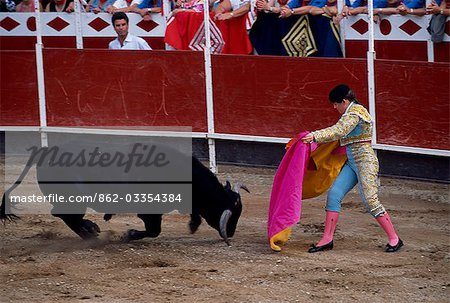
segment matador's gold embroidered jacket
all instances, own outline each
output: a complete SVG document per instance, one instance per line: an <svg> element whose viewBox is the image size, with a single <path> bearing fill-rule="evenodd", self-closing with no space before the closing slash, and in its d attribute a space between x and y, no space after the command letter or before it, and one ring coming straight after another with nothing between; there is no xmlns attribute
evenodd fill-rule
<svg viewBox="0 0 450 303"><path fill-rule="evenodd" d="M344 146L353 143L370 141L372 137L372 118L366 109L361 105L352 103L336 124L330 127L312 132L315 141L319 143L334 141L339 139L341 146Z"/></svg>
<svg viewBox="0 0 450 303"><path fill-rule="evenodd" d="M312 132L315 141L319 143L333 141L339 139L341 146L347 146L347 153L348 161L355 163L357 176L361 191L362 197L365 202L370 213L376 217L385 212L385 208L380 202L378 198L378 187L377 180L379 168L379 162L369 142L372 136L372 119L367 110L361 105L352 103L336 124L330 127Z"/></svg>

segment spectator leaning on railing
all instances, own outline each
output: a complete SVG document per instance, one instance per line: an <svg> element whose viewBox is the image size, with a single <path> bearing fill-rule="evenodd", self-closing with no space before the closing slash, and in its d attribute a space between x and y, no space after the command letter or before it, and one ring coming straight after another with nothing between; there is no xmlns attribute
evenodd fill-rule
<svg viewBox="0 0 450 303"><path fill-rule="evenodd" d="M328 0L324 6L322 7L313 6L310 11L310 14L313 15L319 15L326 14L330 16L332 16L337 13L337 1L335 0Z"/></svg>
<svg viewBox="0 0 450 303"><path fill-rule="evenodd" d="M287 5L282 7L281 10L280 17L284 18L288 17L292 15L306 15L304 14L318 15L323 14L323 7L327 5L327 0L311 0L307 5L303 5L303 0L292 0L287 3Z"/></svg>
<svg viewBox="0 0 450 303"><path fill-rule="evenodd" d="M98 13L105 12L106 8L110 6L114 3L114 0L91 0L86 7L86 12L92 12L96 14Z"/></svg>
<svg viewBox="0 0 450 303"><path fill-rule="evenodd" d="M149 21L152 20L150 13L159 13L162 11L161 7L162 5L161 0L143 0L138 6L134 6L130 8L130 12L133 12L141 15L145 21Z"/></svg>
<svg viewBox="0 0 450 303"><path fill-rule="evenodd" d="M216 13L215 19L220 20L225 20L242 16L246 14L250 11L250 0L222 0L214 9Z"/></svg>
<svg viewBox="0 0 450 303"><path fill-rule="evenodd" d="M374 0L373 2L374 12L374 21L377 23L381 15L387 15L398 14L405 15L409 14L414 15L421 16L425 15L424 0L406 0L402 1L394 0ZM348 16L352 16L363 13L364 14L368 14L368 9L366 0L346 0L345 5L341 13L337 14L335 19L335 23L339 22L344 18Z"/></svg>
<svg viewBox="0 0 450 303"><path fill-rule="evenodd" d="M450 16L450 0L443 0L441 1L437 0L437 1L432 0L429 6L427 6L426 10L427 14L431 14L436 15L440 14L446 16Z"/></svg>
<svg viewBox="0 0 450 303"><path fill-rule="evenodd" d="M133 1L125 0L116 0L113 4L106 8L105 11L111 14L113 14L116 12L129 12L131 11L143 2L143 0L131 0Z"/></svg>
<svg viewBox="0 0 450 303"><path fill-rule="evenodd" d="M374 15L376 16L387 15L398 14L397 8L401 2L400 2L397 0L387 0L387 2L386 6L377 5L376 8L374 4Z"/></svg>
<svg viewBox="0 0 450 303"><path fill-rule="evenodd" d="M329 12L330 13L333 11L337 11L337 1L335 0L327 0L324 6L320 7L318 6L323 2L313 2L313 5L311 5L311 2L307 5L311 7L309 13L309 14L314 15L321 15L325 13L326 14L331 15L327 13Z"/></svg>
<svg viewBox="0 0 450 303"><path fill-rule="evenodd" d="M360 14L368 14L368 5L366 0L346 0L345 5L341 13L336 16L335 22L340 22L344 17L357 15ZM386 8L390 4L388 4L387 0L373 0L374 16L374 22L379 22L379 12Z"/></svg>
<svg viewBox="0 0 450 303"><path fill-rule="evenodd" d="M425 5L425 1L423 0L405 0L397 2L397 5L391 3L390 7L377 9L375 13L387 15L393 14L408 15L408 14L413 15L422 16L426 14Z"/></svg>
<svg viewBox="0 0 450 303"><path fill-rule="evenodd" d="M435 43L440 43L444 40L445 34L445 26L447 17L450 15L450 10L447 4L447 0L443 0L439 4L432 0L429 6L427 6L426 10L428 14L432 14L429 25L426 30L429 32L431 41Z"/></svg>
<svg viewBox="0 0 450 303"><path fill-rule="evenodd" d="M266 0L257 0L256 4L257 10L266 12L267 13L280 13L281 11L281 7L275 5L276 0L269 0L267 3Z"/></svg>

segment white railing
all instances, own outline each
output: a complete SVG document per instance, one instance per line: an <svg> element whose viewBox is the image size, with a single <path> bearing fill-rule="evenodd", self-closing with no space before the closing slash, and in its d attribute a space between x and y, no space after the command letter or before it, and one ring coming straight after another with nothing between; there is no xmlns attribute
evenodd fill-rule
<svg viewBox="0 0 450 303"><path fill-rule="evenodd" d="M35 17L35 13L0 13L0 36L36 36L36 31L34 23ZM41 13L41 30L43 36L77 36L76 25L76 17L75 13L70 14L66 13ZM81 13L81 32L83 37L116 37L117 35L111 25L111 15L106 13L101 13L97 14L91 13ZM144 21L140 15L133 13L128 14L129 20L130 32L138 36L147 37L164 37L166 26L165 18L159 13L152 13L152 21Z"/></svg>
<svg viewBox="0 0 450 303"><path fill-rule="evenodd" d="M78 31L84 37L115 37L116 35L111 25L111 15L86 13L81 14L81 31L76 29L76 14L56 13L41 13L41 31L43 36L76 36ZM383 40L429 41L430 37L426 29L429 22L429 16L422 17L410 16L394 16L383 17L382 21L374 27L374 40ZM35 13L0 13L0 36L36 36L36 25L34 27ZM128 14L130 19L130 31L139 36L146 37L164 37L166 22L164 17L160 14L152 14L153 21L145 23L138 14ZM345 40L367 40L369 29L367 15L361 15L346 19L343 24L345 31ZM193 134L196 137L210 139L223 139L256 142L266 142L283 143L287 142L288 138L284 138L226 134L219 134L210 130L206 133ZM450 151L379 144L374 140L374 148L422 154L429 154L450 157ZM89 129L60 129L46 126L45 116L41 122L41 128L35 128L44 132L85 132ZM13 130L30 129L29 127L0 127L0 130ZM43 70L43 66L38 66L38 73ZM450 37L446 34L445 41L450 41ZM45 108L41 107L40 112L45 112ZM45 100L45 95L39 97ZM38 82L43 86L43 81ZM375 102L372 109L375 110ZM208 104L209 108L214 105Z"/></svg>
<svg viewBox="0 0 450 303"><path fill-rule="evenodd" d="M430 36L426 29L428 26L431 16L427 15L422 17L414 16L408 16L393 15L382 17L380 22L374 26L374 32L375 40L429 41ZM0 36L36 36L35 25L33 27L34 13L0 13ZM76 29L75 14L59 13L41 13L42 31L42 36L76 36ZM104 13L95 14L91 13L81 13L81 32L84 37L114 37L117 35L111 25L111 15ZM166 26L165 18L159 13L152 14L152 21L148 22L143 21L141 16L130 12L128 16L130 20L130 31L139 36L146 37L164 37ZM361 15L348 17L342 21L341 25L344 30L346 40L368 40L368 16L361 13ZM445 34L444 41L450 42L450 36Z"/></svg>
<svg viewBox="0 0 450 303"><path fill-rule="evenodd" d="M431 16L427 15L421 17L417 16L411 16L391 15L389 16L382 16L380 21L374 27L374 36L375 40L382 40L419 41L428 41L430 38L427 28L429 24ZM367 15L361 14L362 15L352 16L347 18L342 21L345 29L345 40L368 40L368 27L369 20ZM444 38L444 42L450 42L450 36L445 33ZM450 21L450 17L446 19ZM365 27L367 30L363 31Z"/></svg>

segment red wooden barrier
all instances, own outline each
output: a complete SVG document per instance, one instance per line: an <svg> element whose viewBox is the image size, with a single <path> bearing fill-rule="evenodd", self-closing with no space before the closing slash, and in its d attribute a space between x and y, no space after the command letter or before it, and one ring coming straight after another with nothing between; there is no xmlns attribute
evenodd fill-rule
<svg viewBox="0 0 450 303"><path fill-rule="evenodd" d="M158 51L148 52L62 49L44 49L44 57L48 126L193 126L193 131L207 132L204 77L203 54L199 52L182 52ZM217 133L252 135L290 138L303 130L311 130L327 126L337 121L339 115L328 102L327 95L330 88L339 83L347 83L354 89L361 102L367 106L367 88L366 61L359 59L333 59L222 55L215 55L212 62L213 66L215 129ZM377 60L375 64L378 143L450 150L449 139L449 64ZM39 125L34 52L22 51L15 52L1 51L1 108L0 125Z"/></svg>
<svg viewBox="0 0 450 303"><path fill-rule="evenodd" d="M378 131L377 143L450 150L449 133L450 126L449 119L450 111L449 68L448 64L378 60L376 64L376 100Z"/></svg>
<svg viewBox="0 0 450 303"><path fill-rule="evenodd" d="M206 131L206 108L204 80L203 54L198 52L175 52L155 51L151 52L92 50L51 49L44 51L45 76L47 89L48 119L48 126L158 126L162 125L175 126L192 126L193 131Z"/></svg>
<svg viewBox="0 0 450 303"><path fill-rule="evenodd" d="M0 77L1 81L0 90L0 125L9 126L39 126L39 111L37 86L36 59L34 51L2 51L0 54Z"/></svg>
<svg viewBox="0 0 450 303"><path fill-rule="evenodd" d="M421 61L428 62L427 45L426 41L381 41L377 40L375 43L375 48L377 59L403 60L408 61ZM367 58L368 42L364 40L350 40L346 42L346 58ZM446 42L441 44L447 44ZM439 57L441 59L445 59L440 57Z"/></svg>
<svg viewBox="0 0 450 303"><path fill-rule="evenodd" d="M335 85L345 82L354 88L365 102L367 93L366 61L357 59L300 59L263 56L256 57L242 56L215 56L213 62L214 95L216 131L224 133L259 135L277 137L292 137L304 130L314 130L334 123L340 117L328 100L328 92Z"/></svg>

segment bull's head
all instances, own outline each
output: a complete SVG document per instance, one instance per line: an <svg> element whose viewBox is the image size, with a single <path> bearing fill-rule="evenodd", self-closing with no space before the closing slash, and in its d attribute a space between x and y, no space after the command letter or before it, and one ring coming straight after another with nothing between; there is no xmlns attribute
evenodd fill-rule
<svg viewBox="0 0 450 303"><path fill-rule="evenodd" d="M221 236L228 245L230 245L228 238L233 236L235 232L239 218L240 218L242 210L242 205L240 193L239 193L241 188L249 192L248 188L240 183L236 183L232 190L229 180L224 187L231 203L229 208L224 210L221 216L220 221L220 227L219 232Z"/></svg>

